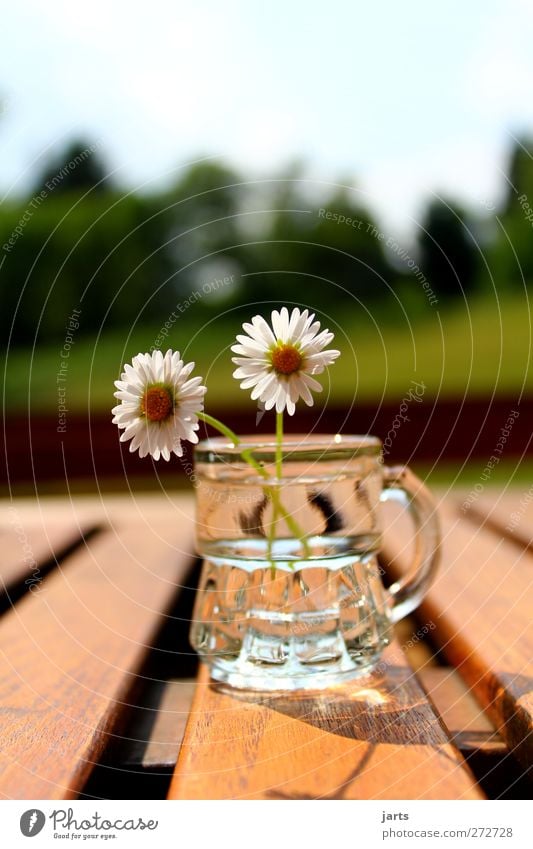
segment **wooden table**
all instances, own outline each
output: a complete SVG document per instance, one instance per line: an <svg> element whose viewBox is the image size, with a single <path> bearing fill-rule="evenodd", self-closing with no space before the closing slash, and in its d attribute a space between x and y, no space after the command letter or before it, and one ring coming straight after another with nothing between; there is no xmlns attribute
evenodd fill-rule
<svg viewBox="0 0 533 849"><path fill-rule="evenodd" d="M0 798L33 799L91 798L436 799L529 798L531 787L526 776L533 760L533 692L532 649L533 503L522 490L486 493L466 510L461 492L442 494L444 539L442 572L416 615L398 626L395 642L387 650L382 674L311 696L231 694L212 684L187 643L187 635L199 565L193 554L193 506L190 496L176 495L3 502L0 513L0 657ZM408 545L408 526L390 513L383 559L391 578L402 571Z"/></svg>

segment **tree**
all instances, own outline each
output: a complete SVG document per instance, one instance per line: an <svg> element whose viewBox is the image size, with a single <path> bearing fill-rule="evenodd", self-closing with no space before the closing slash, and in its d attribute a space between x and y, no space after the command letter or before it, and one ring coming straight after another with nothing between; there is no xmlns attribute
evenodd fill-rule
<svg viewBox="0 0 533 849"><path fill-rule="evenodd" d="M85 192L90 189L100 192L109 191L110 186L107 180L107 170L99 154L97 145L86 140L79 139L73 141L62 151L51 158L44 168L36 184L34 194L38 195L42 192L48 193Z"/></svg>
<svg viewBox="0 0 533 849"><path fill-rule="evenodd" d="M513 286L521 288L524 283L529 284L533 281L533 140L522 139L514 144L510 154L506 181L507 191L503 206L498 216L499 220L493 245L489 253L489 263L493 278L498 288Z"/></svg>
<svg viewBox="0 0 533 849"><path fill-rule="evenodd" d="M208 160L194 164L184 171L180 178L169 191L157 199L160 211L156 218L167 253L175 273L174 286L176 292L184 296L202 284L204 271L210 276L217 265L240 269L239 248L241 237L239 218L245 189L238 185L243 180L239 174L221 163Z"/></svg>
<svg viewBox="0 0 533 849"><path fill-rule="evenodd" d="M288 287L293 289L295 301L316 308L335 312L354 299L369 302L388 296L388 281L390 273L383 251L383 241L371 215L359 202L355 193L343 188L337 189L328 199L310 194L306 181L299 177L281 182L279 193L273 200L272 206L275 211L264 241L254 253L255 270L261 272L256 279L271 297L282 300Z"/></svg>
<svg viewBox="0 0 533 849"><path fill-rule="evenodd" d="M136 323L156 323L169 312L168 305L174 301L164 284L171 272L157 229L150 226L152 207L143 197L92 193L76 202L67 194L52 195L34 209L28 203L2 209L0 216L0 243L8 246L0 277L0 294L3 306L0 316L0 328L6 337L10 330L17 302L21 298L12 332L12 344L29 345L38 337L40 341L61 340L65 332L65 320L72 308L82 307L81 334L92 334L102 326L126 327Z"/></svg>
<svg viewBox="0 0 533 849"><path fill-rule="evenodd" d="M507 178L505 183L507 191L505 205L503 213L509 212L511 208L515 205L517 198L525 194L531 199L533 196L533 140L524 138L515 142L511 150L507 170Z"/></svg>
<svg viewBox="0 0 533 849"><path fill-rule="evenodd" d="M441 199L431 201L423 220L418 241L421 269L439 299L469 293L473 289L476 279L478 267L476 246L469 232L465 214L460 208Z"/></svg>

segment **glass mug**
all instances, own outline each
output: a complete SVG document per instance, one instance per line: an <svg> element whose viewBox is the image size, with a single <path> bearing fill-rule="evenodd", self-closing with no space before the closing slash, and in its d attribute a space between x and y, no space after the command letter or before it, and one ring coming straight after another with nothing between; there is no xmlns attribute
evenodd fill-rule
<svg viewBox="0 0 533 849"><path fill-rule="evenodd" d="M275 443L248 436L236 447L221 437L200 442L195 449L197 509L197 549L204 562L191 625L191 644L210 669L212 678L233 687L260 690L306 690L327 687L371 672L390 640L392 624L416 608L436 573L440 535L435 503L425 487L408 468L383 465L381 441L373 436L285 436L283 443L282 477L276 477ZM415 559L406 575L386 590L382 585L377 557L381 544L379 503L392 499L406 506L415 523ZM249 450L260 471L241 458L243 450Z"/></svg>

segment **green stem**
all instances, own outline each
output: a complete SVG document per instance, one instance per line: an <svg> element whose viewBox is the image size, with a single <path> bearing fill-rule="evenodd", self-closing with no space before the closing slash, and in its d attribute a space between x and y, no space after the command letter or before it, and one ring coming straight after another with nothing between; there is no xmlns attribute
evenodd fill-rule
<svg viewBox="0 0 533 849"><path fill-rule="evenodd" d="M275 571L275 565L271 557L272 545L275 538L275 527L278 514L284 519L290 531L302 544L306 558L309 554L309 548L306 537L295 520L282 504L279 491L274 487L267 486L264 491L270 496L274 509L274 513L270 531L268 537L268 550L271 566ZM241 440L232 430L219 420L204 412L198 412L198 418L222 433L231 443L237 447L241 444ZM282 475L283 413L277 413L276 420L276 477L281 481ZM241 450L241 457L265 479L269 477L268 473L253 455L253 448Z"/></svg>
<svg viewBox="0 0 533 849"><path fill-rule="evenodd" d="M197 414L199 419L210 425L216 429L229 439L235 446L239 445L241 440L239 438L233 431L219 420L212 416L204 412L198 412Z"/></svg>
<svg viewBox="0 0 533 849"><path fill-rule="evenodd" d="M279 500L277 491L265 487L266 492L270 495L273 508L273 512L267 535L267 554L271 567L271 576L274 580L276 573L276 565L273 556L273 544L276 538L276 528L279 511Z"/></svg>
<svg viewBox="0 0 533 849"><path fill-rule="evenodd" d="M283 458L282 454L283 438L283 411L276 413L276 476L280 481L282 478L282 462Z"/></svg>
<svg viewBox="0 0 533 849"><path fill-rule="evenodd" d="M271 490L271 496L277 503L278 512L285 521L290 531L302 544L306 558L309 554L309 548L305 534L302 531L298 524L293 517L284 507L281 501L279 492L275 490Z"/></svg>
<svg viewBox="0 0 533 849"><path fill-rule="evenodd" d="M241 439L228 427L219 420L212 416L204 412L199 412L197 417L216 429L229 439L236 447L240 445ZM241 457L259 473L263 478L268 479L268 474L258 461L253 456L253 449L245 449L241 451Z"/></svg>
<svg viewBox="0 0 533 849"><path fill-rule="evenodd" d="M268 542L269 558L272 564L272 546L276 536L276 527L279 514L283 511L279 491L275 488L271 488L270 495L273 507L273 513L272 520L269 531ZM277 480L281 482L283 469L282 468L283 423L283 412L276 412L276 436L275 467ZM275 578L275 567L272 571L272 578ZM288 515L285 510L285 515Z"/></svg>

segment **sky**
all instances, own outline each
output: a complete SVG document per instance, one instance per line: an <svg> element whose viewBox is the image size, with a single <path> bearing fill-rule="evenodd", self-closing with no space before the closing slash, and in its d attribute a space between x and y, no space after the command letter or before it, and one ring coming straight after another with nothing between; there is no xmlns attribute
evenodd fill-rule
<svg viewBox="0 0 533 849"><path fill-rule="evenodd" d="M224 0L127 2L94 0L89 4L72 4L71 0L25 0L24 4L10 3L1 14L0 93L4 105L0 119L0 193L5 198L29 191L40 161L78 135L97 143L119 184L151 190L170 183L187 163L207 154L240 167L254 179L280 173L291 162L303 159L313 179L326 183L338 180L353 187L382 221L399 232L420 216L424 201L436 192L480 211L497 203L504 187L504 168L513 139L533 132L533 4L528 0L450 0L438 4L420 0L355 2Z"/></svg>

